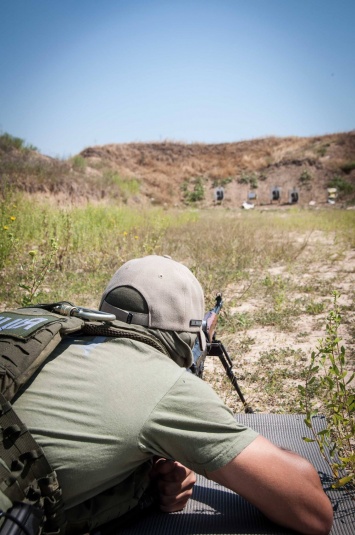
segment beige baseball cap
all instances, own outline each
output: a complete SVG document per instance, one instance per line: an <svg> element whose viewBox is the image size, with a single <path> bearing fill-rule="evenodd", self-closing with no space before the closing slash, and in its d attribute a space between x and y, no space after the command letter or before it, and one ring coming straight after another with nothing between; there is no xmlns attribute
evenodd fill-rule
<svg viewBox="0 0 355 535"><path fill-rule="evenodd" d="M108 284L101 298L100 310L112 313L121 321L151 328L181 332L184 331L196 333L200 333L204 316L204 295L201 285L189 269L181 263L177 262L166 256L151 255L145 257L131 260L122 265L116 272ZM129 310L120 303L120 293L118 289L122 290L121 295L125 295L123 291L132 289L139 293L142 298L143 305L139 307L135 306L133 310Z"/></svg>

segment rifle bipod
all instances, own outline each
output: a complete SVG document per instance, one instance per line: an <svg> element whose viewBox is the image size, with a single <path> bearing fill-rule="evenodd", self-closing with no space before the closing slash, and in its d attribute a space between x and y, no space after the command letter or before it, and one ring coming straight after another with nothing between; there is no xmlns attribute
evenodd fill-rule
<svg viewBox="0 0 355 535"><path fill-rule="evenodd" d="M240 399L243 404L245 413L254 413L253 409L249 406L244 397L242 393L238 384L237 379L233 371L233 364L230 358L226 349L221 341L217 340L214 340L208 344L208 356L218 356L225 370L225 371L233 386L237 392Z"/></svg>

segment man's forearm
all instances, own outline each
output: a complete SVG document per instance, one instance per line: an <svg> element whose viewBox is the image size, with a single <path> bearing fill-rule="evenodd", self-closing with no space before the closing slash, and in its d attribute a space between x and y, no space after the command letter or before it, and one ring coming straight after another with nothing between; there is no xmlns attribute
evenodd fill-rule
<svg viewBox="0 0 355 535"><path fill-rule="evenodd" d="M332 527L333 512L330 502L323 490L317 473L310 463L297 455L276 447L263 437L259 436L225 467L208 474L211 479L238 493L259 509L271 520L279 524L307 535L327 535Z"/></svg>

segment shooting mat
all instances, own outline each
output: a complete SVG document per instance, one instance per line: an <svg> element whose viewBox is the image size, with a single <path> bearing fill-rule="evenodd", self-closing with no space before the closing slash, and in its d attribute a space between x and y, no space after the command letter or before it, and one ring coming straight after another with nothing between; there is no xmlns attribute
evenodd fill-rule
<svg viewBox="0 0 355 535"><path fill-rule="evenodd" d="M193 495L187 506L182 512L170 514L152 513L137 522L134 526L119 530L119 535L264 535L290 535L296 533L277 526L266 519L260 512L238 495L203 477L198 476ZM320 476L324 488L331 500L334 510L334 524L330 535L355 535L355 491L351 496L343 490L330 490L331 472L329 467L320 454L317 446L313 443L307 443L302 440L302 436L311 437L310 430L305 426L302 415L260 414L237 414L236 420L253 428L277 445L293 450L309 460L316 468ZM315 417L316 430L324 429L324 417Z"/></svg>

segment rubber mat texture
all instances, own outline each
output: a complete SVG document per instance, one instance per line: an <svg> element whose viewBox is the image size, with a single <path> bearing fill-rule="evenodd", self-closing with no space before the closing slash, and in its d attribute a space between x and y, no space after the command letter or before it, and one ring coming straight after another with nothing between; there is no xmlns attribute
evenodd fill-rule
<svg viewBox="0 0 355 535"><path fill-rule="evenodd" d="M282 528L269 521L255 508L241 497L221 486L198 475L192 498L182 512L170 514L158 513L152 513L138 521L133 526L117 531L121 535L252 535L290 535L296 533L291 530ZM309 460L316 468L320 476L324 488L332 503L334 511L334 522L331 535L355 535L355 493L350 494L342 490L331 490L331 474L329 466L322 457L316 444L306 442L301 438L305 436L311 437L310 430L305 426L302 415L260 414L243 414L236 415L237 421L253 428L277 445L293 450ZM317 430L323 429L325 422L323 417L315 417L314 423Z"/></svg>

